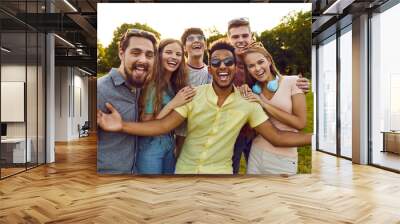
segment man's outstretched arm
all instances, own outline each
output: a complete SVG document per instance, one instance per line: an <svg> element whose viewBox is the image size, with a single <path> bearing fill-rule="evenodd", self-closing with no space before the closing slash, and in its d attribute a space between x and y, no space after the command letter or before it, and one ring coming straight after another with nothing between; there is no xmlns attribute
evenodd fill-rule
<svg viewBox="0 0 400 224"><path fill-rule="evenodd" d="M267 120L254 128L257 132L261 134L265 139L275 146L282 147L293 147L309 145L311 144L311 136L313 135L306 133L299 133L287 131L282 131L276 128L271 122Z"/></svg>
<svg viewBox="0 0 400 224"><path fill-rule="evenodd" d="M180 125L186 119L174 110L161 120L155 120L144 122L127 122L123 121L118 111L110 104L106 102L106 107L111 113L107 114L99 110L97 112L97 123L99 127L106 131L115 132L122 132L133 135L146 136L155 136L167 133L171 131Z"/></svg>

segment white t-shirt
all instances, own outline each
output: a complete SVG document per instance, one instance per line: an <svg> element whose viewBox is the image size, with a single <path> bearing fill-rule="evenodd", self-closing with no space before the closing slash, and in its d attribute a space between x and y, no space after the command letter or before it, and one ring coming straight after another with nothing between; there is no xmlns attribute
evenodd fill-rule
<svg viewBox="0 0 400 224"><path fill-rule="evenodd" d="M189 65L188 64L188 69L189 73L188 74L189 80L189 84L193 86L194 87L196 87L200 85L208 84L212 82L212 77L208 72L208 67L209 66L205 65L201 68L195 68Z"/></svg>

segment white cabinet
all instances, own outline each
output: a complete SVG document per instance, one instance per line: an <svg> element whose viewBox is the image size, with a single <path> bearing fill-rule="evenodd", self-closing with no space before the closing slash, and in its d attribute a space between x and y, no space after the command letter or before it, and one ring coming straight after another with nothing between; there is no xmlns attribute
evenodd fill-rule
<svg viewBox="0 0 400 224"><path fill-rule="evenodd" d="M27 145L26 150L25 152L25 147L26 141L25 143L25 138L8 138L6 139L2 139L1 141L2 147L7 147L9 150L10 146L12 150L12 163L20 163L31 162L32 160L32 155L31 150L32 146L32 142L30 138L27 139Z"/></svg>

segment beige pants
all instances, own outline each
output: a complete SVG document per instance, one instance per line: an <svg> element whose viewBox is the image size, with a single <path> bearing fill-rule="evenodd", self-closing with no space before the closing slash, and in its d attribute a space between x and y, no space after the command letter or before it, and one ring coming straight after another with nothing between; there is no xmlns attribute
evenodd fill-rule
<svg viewBox="0 0 400 224"><path fill-rule="evenodd" d="M247 169L247 174L285 174L292 175L297 173L297 157L295 158L288 157L272 153L265 150L253 146L251 149Z"/></svg>

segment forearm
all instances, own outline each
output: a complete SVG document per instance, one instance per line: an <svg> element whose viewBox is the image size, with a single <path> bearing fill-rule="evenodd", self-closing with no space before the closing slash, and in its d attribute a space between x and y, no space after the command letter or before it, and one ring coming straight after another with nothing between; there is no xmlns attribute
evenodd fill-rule
<svg viewBox="0 0 400 224"><path fill-rule="evenodd" d="M312 135L308 133L300 133L285 131L279 131L278 130L277 135L268 137L268 139L274 146L283 147L295 147L309 145L311 144L311 141Z"/></svg>
<svg viewBox="0 0 400 224"><path fill-rule="evenodd" d="M171 102L169 103L164 107L162 109L158 115L157 115L156 119L161 119L168 115L174 108L172 104L171 106Z"/></svg>
<svg viewBox="0 0 400 224"><path fill-rule="evenodd" d="M268 115L285 124L298 130L304 129L305 123L300 117L293 114L291 114L279 109L272 105L271 105L264 102L262 104L263 109L268 113Z"/></svg>
<svg viewBox="0 0 400 224"><path fill-rule="evenodd" d="M171 131L180 125L184 120L184 118L176 112L173 111L172 113L162 119L158 120L154 120L143 122L137 123L139 122L124 122L123 121L121 130L122 132L134 135L145 136L155 136L167 133Z"/></svg>
<svg viewBox="0 0 400 224"><path fill-rule="evenodd" d="M167 133L170 131L160 120L151 120L153 121L137 122L123 122L121 131L128 134L142 136L155 136Z"/></svg>

